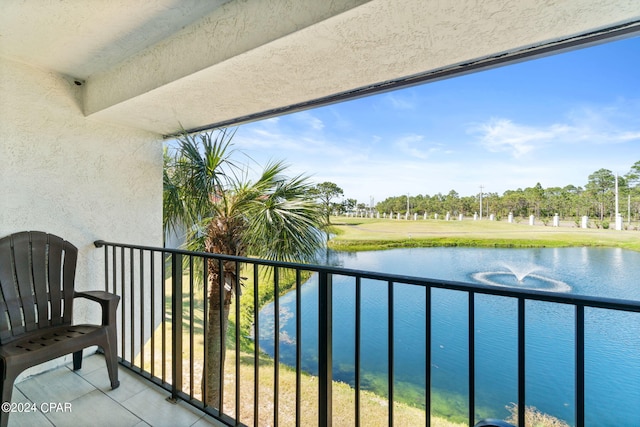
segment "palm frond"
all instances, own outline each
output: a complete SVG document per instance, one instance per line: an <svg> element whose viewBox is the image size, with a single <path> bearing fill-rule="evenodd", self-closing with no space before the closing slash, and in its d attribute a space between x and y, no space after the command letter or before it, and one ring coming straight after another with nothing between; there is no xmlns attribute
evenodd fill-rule
<svg viewBox="0 0 640 427"><path fill-rule="evenodd" d="M172 155L165 151L165 163L163 180L164 190L164 214L163 222L165 230L174 229L179 225L191 228L204 218L212 215L211 203L213 198L226 187L229 171L235 167L230 157L233 152L231 141L235 131L228 131L224 129L196 135L185 133L176 140L177 147Z"/></svg>
<svg viewBox="0 0 640 427"><path fill-rule="evenodd" d="M308 261L313 259L325 242L319 230L322 223L322 211L315 201L308 177L301 175L289 179L285 174L288 165L281 161L268 162L255 182L249 181L247 172L235 164L230 157L233 152L230 143L235 132L219 131L215 134L209 133L196 136L186 134L179 138L175 156L165 156L164 188L165 192L165 227L181 225L188 229L188 249L245 256L252 255L276 260L291 261Z"/></svg>
<svg viewBox="0 0 640 427"><path fill-rule="evenodd" d="M170 231L175 232L180 224L183 223L182 217L182 201L178 187L172 178L174 171L171 155L170 157L167 149L165 147L164 154L163 183L163 229L166 231Z"/></svg>
<svg viewBox="0 0 640 427"><path fill-rule="evenodd" d="M313 199L309 196L311 186L307 177L299 176L290 179L283 177L280 173L285 166L281 163L276 163L268 166L262 179L255 183L260 186L262 191L260 197L254 199L248 210L247 243L253 255L285 261L309 261L315 257L319 248L323 247L324 241L319 230L322 219L321 211Z"/></svg>

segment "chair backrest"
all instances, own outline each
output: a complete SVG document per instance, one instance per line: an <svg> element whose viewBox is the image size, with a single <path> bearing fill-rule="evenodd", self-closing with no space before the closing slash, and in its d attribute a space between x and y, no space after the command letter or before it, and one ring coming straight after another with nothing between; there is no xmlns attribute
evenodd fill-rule
<svg viewBox="0 0 640 427"><path fill-rule="evenodd" d="M0 239L0 288L1 292L0 303L0 345L9 342L28 332L47 327L71 324L77 251L75 246L57 236L41 232L32 231L13 234Z"/></svg>

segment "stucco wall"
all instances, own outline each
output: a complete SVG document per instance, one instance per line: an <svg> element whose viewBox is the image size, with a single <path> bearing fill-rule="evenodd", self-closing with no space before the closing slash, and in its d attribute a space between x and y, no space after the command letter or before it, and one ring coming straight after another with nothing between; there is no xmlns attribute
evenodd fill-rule
<svg viewBox="0 0 640 427"><path fill-rule="evenodd" d="M162 143L159 135L129 128L109 125L84 117L78 101L81 88L59 75L0 59L0 236L23 230L39 230L54 233L70 241L80 249L76 285L78 289L104 289L103 251L92 246L95 239L158 246L162 246ZM99 308L88 303L75 306L74 317L77 321L99 321Z"/></svg>

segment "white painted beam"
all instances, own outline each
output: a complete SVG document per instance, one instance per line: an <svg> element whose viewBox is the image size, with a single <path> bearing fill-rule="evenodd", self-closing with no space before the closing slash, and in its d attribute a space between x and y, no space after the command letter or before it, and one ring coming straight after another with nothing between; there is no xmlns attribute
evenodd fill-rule
<svg viewBox="0 0 640 427"><path fill-rule="evenodd" d="M84 107L85 114L90 115L113 106L145 95L155 90L198 75L201 71L209 69L321 21L370 0L319 1L315 0L235 0L227 3L168 38L146 49L114 67L91 76L85 88ZM215 97L217 89L226 85L223 79L216 82L199 95L205 97ZM178 102L182 95L191 100L193 94L177 92L173 89L167 103ZM171 104L164 107L171 109ZM174 129L177 122L173 120Z"/></svg>

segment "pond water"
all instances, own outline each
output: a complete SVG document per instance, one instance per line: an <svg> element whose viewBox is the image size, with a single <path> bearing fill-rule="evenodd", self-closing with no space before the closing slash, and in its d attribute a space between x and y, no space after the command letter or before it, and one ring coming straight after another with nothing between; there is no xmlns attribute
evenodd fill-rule
<svg viewBox="0 0 640 427"><path fill-rule="evenodd" d="M618 249L574 248L532 249L416 248L334 254L339 265L346 268L475 283L528 287L568 293L625 299L640 300L640 253ZM585 384L587 425L640 425L640 315L587 308L585 312ZM526 303L526 404L573 424L575 417L574 307L532 301ZM476 412L479 417L505 418L508 414L505 406L517 400L517 305L512 298L476 295ZM432 330L431 361L432 412L465 422L468 409L467 293L435 289L432 293ZM408 285L395 285L394 308L395 342L394 367L396 399L424 408L425 366L425 289ZM387 369L387 283L362 280L361 386L384 393ZM355 284L352 278L335 277L333 284L333 358L335 379L354 384ZM313 277L300 288L302 304L302 370L317 374L317 276ZM295 367L295 290L280 299L280 361ZM262 350L273 354L274 305L268 304L260 312L260 345Z"/></svg>

